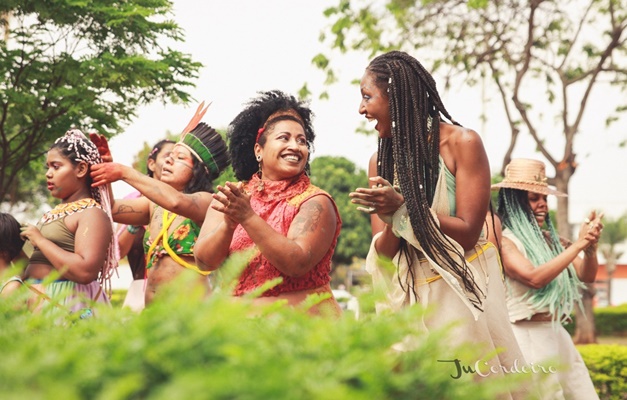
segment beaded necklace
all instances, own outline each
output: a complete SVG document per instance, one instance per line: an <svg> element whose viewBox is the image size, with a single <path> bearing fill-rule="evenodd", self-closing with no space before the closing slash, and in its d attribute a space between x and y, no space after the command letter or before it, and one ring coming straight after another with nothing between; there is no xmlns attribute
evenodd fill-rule
<svg viewBox="0 0 627 400"><path fill-rule="evenodd" d="M41 220L42 224L44 224L60 219L73 214L90 208L95 207L102 209L102 206L92 198L85 198L73 202L67 203L63 203L59 204L53 209L49 211L44 214Z"/></svg>

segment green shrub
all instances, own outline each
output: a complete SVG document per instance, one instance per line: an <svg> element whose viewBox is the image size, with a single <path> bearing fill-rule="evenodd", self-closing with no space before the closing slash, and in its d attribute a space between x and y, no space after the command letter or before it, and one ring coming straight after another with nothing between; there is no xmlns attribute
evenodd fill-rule
<svg viewBox="0 0 627 400"><path fill-rule="evenodd" d="M0 367L0 394L7 399L235 399L492 399L516 378L475 380L471 373L452 380L450 368L437 361L443 353L452 351L446 344L443 333L426 336L415 333L414 325L421 312L417 306L391 315L367 315L358 321L348 312L338 319L309 316L299 308L293 308L277 303L261 308L252 308L245 299L234 300L219 289L209 299L191 289L181 280L140 314L117 307L96 307L96 317L84 320L52 307L37 315L19 310L15 299L0 302L0 348L3 352ZM416 349L404 352L392 351L391 347L410 335L414 335ZM454 351L465 359L477 356L475 348L462 347Z"/></svg>
<svg viewBox="0 0 627 400"><path fill-rule="evenodd" d="M627 336L627 303L617 306L594 308L593 313L594 312L596 334L600 336ZM572 321L564 326L569 333L573 336L575 329L575 317L574 313L571 317Z"/></svg>
<svg viewBox="0 0 627 400"><path fill-rule="evenodd" d="M627 382L624 377L627 376L627 346L615 345L603 345L592 344L588 345L581 345L577 347L590 373L592 380L601 400L623 400L627 399Z"/></svg>

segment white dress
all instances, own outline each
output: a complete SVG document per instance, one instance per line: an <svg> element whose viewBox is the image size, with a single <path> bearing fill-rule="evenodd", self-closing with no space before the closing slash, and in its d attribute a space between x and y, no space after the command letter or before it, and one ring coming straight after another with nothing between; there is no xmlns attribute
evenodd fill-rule
<svg viewBox="0 0 627 400"><path fill-rule="evenodd" d="M465 290L460 278L445 265L440 265L434 260L426 258L417 259L412 251L411 267L414 273L413 284L418 295L417 302L412 293L408 295L399 283L399 275L405 287L409 284L408 265L404 256L400 258L400 252L395 255L393 261L397 268L393 275L379 262L375 244L381 233L373 237L365 268L372 275L374 290L382 290L386 295L386 301L377 305L377 311L382 312L386 309L395 310L418 303L434 311L417 321L417 329L429 332L456 323L447 339L449 344L450 354L438 355L439 360L452 360L460 358L454 347L459 344L470 342L475 349L481 350L483 356L476 360L460 360L461 364L474 367L480 365L482 374L477 373L478 380L483 376L503 376L505 372L519 369L525 362L508 320L508 313L505 302L505 288L500 260L496 247L484 239L480 239L475 248L464 253L463 248L451 238L448 238L468 261L468 267L483 294L481 310L477 309L469 299L472 295ZM392 226L396 235L402 237L412 246L420 250L421 246L413 232L405 204L393 215ZM436 214L450 215L447 183L444 175L447 171L442 167L431 212L437 220ZM524 388L503 398L527 398L530 393ZM411 348L411 343L404 342L397 347L401 350ZM454 253L450 253L456 260L460 258Z"/></svg>

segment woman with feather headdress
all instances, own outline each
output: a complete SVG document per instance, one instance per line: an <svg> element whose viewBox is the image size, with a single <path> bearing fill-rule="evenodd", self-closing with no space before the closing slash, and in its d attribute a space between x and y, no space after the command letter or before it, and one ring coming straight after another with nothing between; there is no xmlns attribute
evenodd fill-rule
<svg viewBox="0 0 627 400"><path fill-rule="evenodd" d="M199 122L206 111L202 103L199 107L195 115L187 126L162 167L160 180L153 179L130 167L111 162L102 164L92 170L93 185L98 187L121 179L142 193L143 197L132 199L117 199L113 201L112 210L114 221L129 225L148 225L145 237L147 283L145 293L145 304L149 304L162 286L190 270L199 276L199 283L210 293L209 272L198 268L194 259L194 247L207 210L212 200L212 183L229 164L226 143L217 131L204 123Z"/></svg>

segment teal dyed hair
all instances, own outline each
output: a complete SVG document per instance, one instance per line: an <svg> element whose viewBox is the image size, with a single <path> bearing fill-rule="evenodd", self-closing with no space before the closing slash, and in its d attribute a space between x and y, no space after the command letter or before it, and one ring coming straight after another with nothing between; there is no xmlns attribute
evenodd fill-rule
<svg viewBox="0 0 627 400"><path fill-rule="evenodd" d="M498 206L497 211L502 221L502 225L513 232L516 237L522 242L528 258L535 267L548 262L565 250L549 217L546 221L547 229L544 233L537 222L528 202L527 191L505 188L501 188L498 197ZM551 314L559 318L563 323L570 315L576 302L582 307L579 291L579 288L584 286L578 278L575 268L572 263L547 285L539 289L530 289L524 297L537 309L548 307Z"/></svg>

